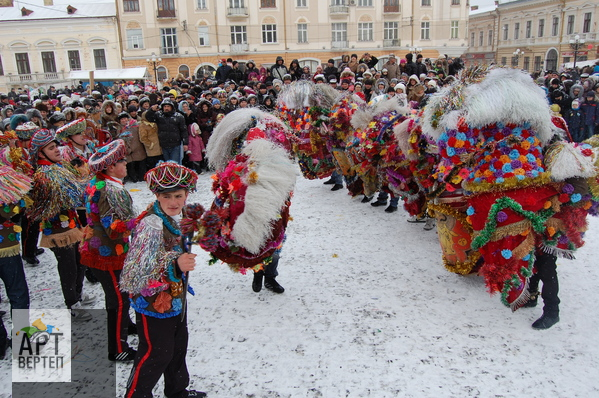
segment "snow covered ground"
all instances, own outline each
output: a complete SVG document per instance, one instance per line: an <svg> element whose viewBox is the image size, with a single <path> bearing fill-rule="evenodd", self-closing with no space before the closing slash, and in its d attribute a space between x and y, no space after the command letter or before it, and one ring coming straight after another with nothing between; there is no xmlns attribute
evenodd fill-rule
<svg viewBox="0 0 599 398"><path fill-rule="evenodd" d="M435 231L423 231L423 224L409 224L403 210L390 215L340 191L332 192L319 181L299 179L291 207L291 220L277 278L287 291L280 296L267 290L255 294L251 289L252 276L232 273L225 264L207 265L208 256L196 247L199 266L189 279L197 294L189 300L189 321L190 339L187 360L193 388L208 392L208 397L328 397L599 397L599 310L597 305L599 221L591 218L585 247L577 255L577 261L558 260L561 292L561 322L547 331L534 331L529 325L542 314L542 306L513 313L501 304L499 297L487 294L482 278L474 275L465 277L447 272L441 263L441 252ZM48 251L40 257L41 266L26 268L34 308L61 308L63 302L53 255ZM210 205L211 199L209 175L201 175L198 193L191 194L190 201ZM142 183L127 185L140 210L153 199ZM10 361L0 361L0 396L10 396ZM122 397L131 364L118 364L116 396ZM103 308L102 287L86 282L85 290L101 297L92 308ZM6 299L0 309L9 310ZM105 391L107 398L116 395L111 391ZM159 385L155 396L163 396Z"/></svg>

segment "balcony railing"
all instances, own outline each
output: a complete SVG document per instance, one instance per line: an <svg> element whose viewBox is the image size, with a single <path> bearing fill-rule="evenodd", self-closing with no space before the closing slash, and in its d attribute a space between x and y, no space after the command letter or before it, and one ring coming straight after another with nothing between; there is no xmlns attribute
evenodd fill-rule
<svg viewBox="0 0 599 398"><path fill-rule="evenodd" d="M161 55L174 55L178 54L178 46L174 46L176 47L161 47Z"/></svg>
<svg viewBox="0 0 599 398"><path fill-rule="evenodd" d="M163 10L157 10L157 18L166 19L172 19L176 18L176 10L174 9L167 9Z"/></svg>
<svg viewBox="0 0 599 398"><path fill-rule="evenodd" d="M331 44L331 48L334 49L345 49L349 47L348 42L349 41L332 41Z"/></svg>
<svg viewBox="0 0 599 398"><path fill-rule="evenodd" d="M231 53L240 53L249 51L249 44L245 43L243 44L231 44Z"/></svg>
<svg viewBox="0 0 599 398"><path fill-rule="evenodd" d="M227 15L230 17L246 17L249 15L248 12L248 8L246 7L229 7L227 10Z"/></svg>
<svg viewBox="0 0 599 398"><path fill-rule="evenodd" d="M347 15L349 12L349 6L345 5L331 5L329 9L331 15Z"/></svg>
<svg viewBox="0 0 599 398"><path fill-rule="evenodd" d="M387 39L383 40L383 46L386 47L397 47L401 45L401 41L398 39Z"/></svg>
<svg viewBox="0 0 599 398"><path fill-rule="evenodd" d="M8 79L10 83L33 82L48 82L64 80L66 75L62 72L47 72L45 73L36 73L11 75L7 75Z"/></svg>
<svg viewBox="0 0 599 398"><path fill-rule="evenodd" d="M394 13L400 13L400 5L398 4L394 5L385 5L384 8L384 12L385 14Z"/></svg>

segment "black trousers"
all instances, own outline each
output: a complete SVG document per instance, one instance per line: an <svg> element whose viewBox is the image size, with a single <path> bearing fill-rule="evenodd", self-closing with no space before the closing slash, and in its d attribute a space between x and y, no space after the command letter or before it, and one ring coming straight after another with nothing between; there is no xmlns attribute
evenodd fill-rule
<svg viewBox="0 0 599 398"><path fill-rule="evenodd" d="M112 270L106 271L90 268L93 273L101 284L105 294L105 306L107 314L107 324L108 346L109 354L117 354L126 351L130 348L127 342L128 332L128 328L131 322L129 315L129 310L130 306L128 294L121 292L118 285L119 285L121 270Z"/></svg>
<svg viewBox="0 0 599 398"><path fill-rule="evenodd" d="M128 162L127 165L127 172L129 179L135 182L143 181L146 171L146 158L145 160Z"/></svg>
<svg viewBox="0 0 599 398"><path fill-rule="evenodd" d="M152 398L152 390L163 374L165 387L164 393L167 398L187 398L187 387L189 383L189 375L186 363L186 356L188 340L187 318L181 319L180 315L169 318L157 318L141 314L136 312L136 318L139 340L139 345L133 368L127 384L126 398Z"/></svg>
<svg viewBox="0 0 599 398"><path fill-rule="evenodd" d="M39 221L35 222L31 220L23 213L21 216L21 225L22 229L21 236L22 252L24 257L35 257L35 253L38 247L38 243L40 231L39 229L40 225Z"/></svg>
<svg viewBox="0 0 599 398"><path fill-rule="evenodd" d="M67 308L70 308L81 300L85 268L80 262L80 256L78 248L79 243L65 247L55 247L51 248L57 260L57 266L61 284L63 295Z"/></svg>
<svg viewBox="0 0 599 398"><path fill-rule="evenodd" d="M551 254L545 253L539 250L536 254L535 265L537 272L530 278L529 285L529 290L533 292L538 291L539 281L543 283L541 295L542 295L544 306L544 312L551 316L557 316L559 313L559 306L560 300L558 296L559 290L559 286L557 274L556 256Z"/></svg>

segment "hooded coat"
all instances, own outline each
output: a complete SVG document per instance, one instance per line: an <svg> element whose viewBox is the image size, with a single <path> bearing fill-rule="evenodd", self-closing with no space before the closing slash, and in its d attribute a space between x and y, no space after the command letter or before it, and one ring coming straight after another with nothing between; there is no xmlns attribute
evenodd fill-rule
<svg viewBox="0 0 599 398"><path fill-rule="evenodd" d="M162 149L161 149L158 137L158 128L156 124L148 121L146 117L147 111L142 114L141 118L141 122L139 124L139 138L140 142L144 145L146 152L147 156L153 157L162 155Z"/></svg>
<svg viewBox="0 0 599 398"><path fill-rule="evenodd" d="M117 115L117 110L115 102L110 100L102 102L100 121L102 128L107 128L109 122L116 122L118 114ZM112 113L105 113L108 106L112 107Z"/></svg>

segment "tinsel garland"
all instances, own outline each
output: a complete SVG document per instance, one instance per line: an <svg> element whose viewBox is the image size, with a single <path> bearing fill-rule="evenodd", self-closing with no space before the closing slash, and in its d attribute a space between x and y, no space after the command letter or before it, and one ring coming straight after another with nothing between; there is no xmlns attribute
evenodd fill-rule
<svg viewBox="0 0 599 398"><path fill-rule="evenodd" d="M491 207L488 214L487 221L484 228L472 242L472 247L475 249L479 249L491 241L497 227L497 213L508 208L530 220L532 228L538 233L540 233L544 230L546 220L553 214L537 215L535 212L524 210L522 206L518 202L511 198L505 196L496 200L496 201Z"/></svg>
<svg viewBox="0 0 599 398"><path fill-rule="evenodd" d="M504 284L501 294L501 300L503 304L509 307L514 311L515 311L523 305L529 300L528 285L529 278L533 275L534 264L535 260L534 251L529 254L528 265L525 267L521 267L520 272L525 279L524 285L519 276L515 274L508 280ZM510 303L508 297L513 288L521 292L520 296L515 300Z"/></svg>
<svg viewBox="0 0 599 398"><path fill-rule="evenodd" d="M120 284L121 290L134 294L140 294L143 289L148 287L162 285L160 282L163 271L163 267L157 262L165 254L163 234L163 224L161 219L155 215L149 215L140 220L134 231L131 244L126 258L121 276Z"/></svg>
<svg viewBox="0 0 599 398"><path fill-rule="evenodd" d="M0 169L0 204L2 206L19 202L31 189L32 179L28 176L15 170L9 166L2 166Z"/></svg>
<svg viewBox="0 0 599 398"><path fill-rule="evenodd" d="M481 256L481 253L475 250L469 257L467 261L463 262L457 261L455 264L449 263L446 259L444 255L442 260L443 260L445 268L450 272L455 273L462 275L467 275L472 273L478 262Z"/></svg>
<svg viewBox="0 0 599 398"><path fill-rule="evenodd" d="M68 210L83 206L83 197L84 187L82 182L78 181L74 174L61 164L51 164L53 165L39 167L33 177L34 183L30 196L34 204L29 210L30 217L35 220L49 219L58 214L63 210Z"/></svg>

